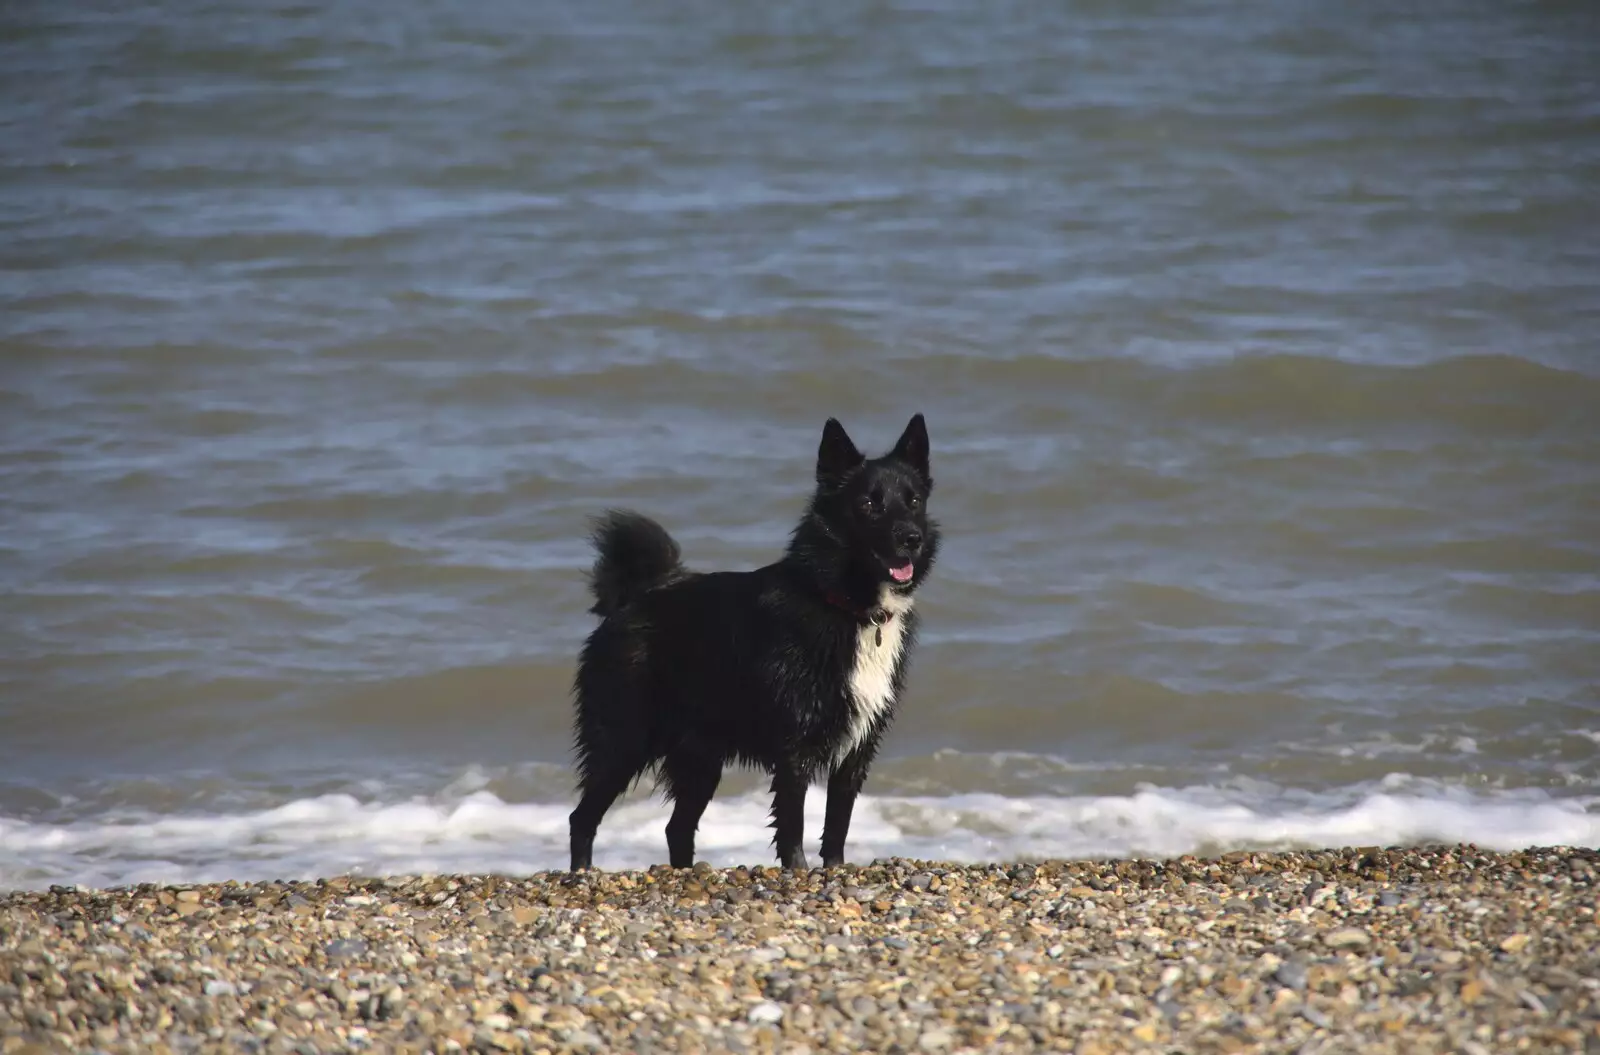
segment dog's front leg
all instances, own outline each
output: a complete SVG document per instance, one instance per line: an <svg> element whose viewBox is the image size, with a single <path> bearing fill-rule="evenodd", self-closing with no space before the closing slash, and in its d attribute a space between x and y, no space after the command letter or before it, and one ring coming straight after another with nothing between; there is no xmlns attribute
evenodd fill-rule
<svg viewBox="0 0 1600 1055"><path fill-rule="evenodd" d="M864 746L852 751L833 769L828 782L825 820L821 843L822 867L836 867L844 865L844 849L856 799L864 783L873 753Z"/></svg>
<svg viewBox="0 0 1600 1055"><path fill-rule="evenodd" d="M775 829L775 842L778 858L782 867L792 869L807 869L809 865L803 852L804 806L810 776L789 766L780 765L773 778L772 824Z"/></svg>

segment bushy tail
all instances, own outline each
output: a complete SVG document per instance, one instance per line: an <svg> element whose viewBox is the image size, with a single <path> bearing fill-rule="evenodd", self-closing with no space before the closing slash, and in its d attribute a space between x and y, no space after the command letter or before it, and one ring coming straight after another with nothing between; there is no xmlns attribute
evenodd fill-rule
<svg viewBox="0 0 1600 1055"><path fill-rule="evenodd" d="M667 531L654 520L632 512L613 510L595 520L592 538L597 554L591 575L591 589L597 601L590 611L605 618L621 610L647 592L682 577L686 572L680 562L680 547Z"/></svg>

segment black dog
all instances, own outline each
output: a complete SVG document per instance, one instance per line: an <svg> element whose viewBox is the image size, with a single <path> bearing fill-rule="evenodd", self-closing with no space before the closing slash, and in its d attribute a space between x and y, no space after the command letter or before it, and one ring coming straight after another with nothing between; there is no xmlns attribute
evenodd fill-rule
<svg viewBox="0 0 1600 1055"><path fill-rule="evenodd" d="M821 853L824 866L842 865L853 805L902 692L918 625L911 601L935 560L939 536L925 508L931 488L927 427L918 413L888 455L868 461L834 418L824 426L816 468L816 491L781 560L751 572L692 573L681 566L679 546L658 523L634 513L612 512L598 522L594 535L598 556L592 572L593 612L604 618L583 647L576 679L576 745L580 800L570 817L572 870L589 868L597 826L616 798L653 764L674 807L666 832L671 866L692 866L696 828L728 762L758 766L771 773L777 858L785 868L808 867L802 847L804 798L814 775L829 773Z"/></svg>

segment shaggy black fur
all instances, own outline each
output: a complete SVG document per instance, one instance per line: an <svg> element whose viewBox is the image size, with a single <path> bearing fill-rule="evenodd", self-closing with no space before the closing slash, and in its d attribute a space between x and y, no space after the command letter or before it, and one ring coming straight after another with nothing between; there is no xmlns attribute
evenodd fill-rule
<svg viewBox="0 0 1600 1055"><path fill-rule="evenodd" d="M853 805L901 696L918 624L910 600L934 564L940 535L926 508L932 486L926 425L918 413L888 455L866 460L837 421L828 419L819 445L814 493L782 559L753 571L694 573L681 566L679 546L659 524L638 514L614 511L597 521L592 611L603 618L582 649L576 680L576 748L580 801L570 817L572 870L590 868L597 826L615 799L652 766L674 807L666 832L671 865L692 866L697 825L729 762L757 766L771 774L776 853L784 867L807 867L802 847L804 795L814 777L827 773L827 802L820 850L824 866L842 865Z"/></svg>

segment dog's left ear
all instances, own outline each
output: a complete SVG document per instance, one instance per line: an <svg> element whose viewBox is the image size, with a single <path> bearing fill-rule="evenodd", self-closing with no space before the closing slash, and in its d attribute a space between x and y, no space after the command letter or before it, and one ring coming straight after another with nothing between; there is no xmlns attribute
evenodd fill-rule
<svg viewBox="0 0 1600 1055"><path fill-rule="evenodd" d="M892 453L898 459L914 467L925 481L931 482L930 465L930 447L928 435L923 415L918 412L910 421L898 441Z"/></svg>

